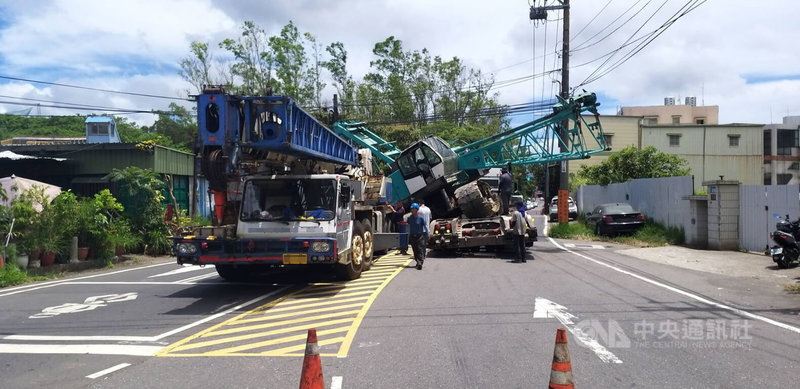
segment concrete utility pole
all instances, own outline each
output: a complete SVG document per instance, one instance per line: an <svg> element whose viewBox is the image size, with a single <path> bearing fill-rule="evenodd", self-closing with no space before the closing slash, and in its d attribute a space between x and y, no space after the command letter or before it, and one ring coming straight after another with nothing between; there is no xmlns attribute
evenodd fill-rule
<svg viewBox="0 0 800 389"><path fill-rule="evenodd" d="M552 10L563 10L562 63L561 97L565 99L569 99L569 41L570 9L569 0L559 0L560 5L555 6L535 7L530 7L530 20L547 20L547 11ZM559 223L567 223L569 212L568 208L569 186L569 176L568 161L565 160L560 163L561 168L560 175L558 197L558 219ZM565 120L558 129L558 136L565 143L559 145L560 151L565 152L569 148L566 130L569 124L568 120Z"/></svg>

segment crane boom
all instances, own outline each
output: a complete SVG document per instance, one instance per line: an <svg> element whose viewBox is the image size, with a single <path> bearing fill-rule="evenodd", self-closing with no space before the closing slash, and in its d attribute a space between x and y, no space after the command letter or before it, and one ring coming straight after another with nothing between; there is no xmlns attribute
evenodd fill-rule
<svg viewBox="0 0 800 389"><path fill-rule="evenodd" d="M509 163L513 165L522 165L588 158L590 154L605 151L607 147L598 115L596 97L594 92L577 96L569 100L565 100L559 97L559 103L555 105L552 114L492 136L454 149L459 156L458 167L463 170L492 168L505 166ZM566 142L561 138L556 130L567 119L573 124L565 132ZM592 119L588 121L583 112L593 113ZM565 146L566 151L560 151L559 145ZM585 127L587 134L583 131Z"/></svg>

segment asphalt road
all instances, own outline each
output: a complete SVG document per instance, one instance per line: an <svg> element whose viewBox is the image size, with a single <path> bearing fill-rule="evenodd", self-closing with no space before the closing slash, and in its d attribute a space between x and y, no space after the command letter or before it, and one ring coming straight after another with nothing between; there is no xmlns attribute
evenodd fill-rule
<svg viewBox="0 0 800 389"><path fill-rule="evenodd" d="M288 274L236 285L220 280L212 268L182 267L169 263L0 290L0 377L3 388L54 387L145 388L168 387L231 387L278 388L297 387L306 327L314 325L320 334L323 370L327 384L349 388L442 387L543 387L549 380L556 328L567 327L573 371L578 387L619 388L796 387L800 362L800 297L782 294L763 280L723 276L653 263L615 253L615 246L543 240L531 251L536 258L520 265L485 253L456 257L430 255L422 272L407 266L409 257L390 255L382 259L360 280L344 283L323 275Z"/></svg>

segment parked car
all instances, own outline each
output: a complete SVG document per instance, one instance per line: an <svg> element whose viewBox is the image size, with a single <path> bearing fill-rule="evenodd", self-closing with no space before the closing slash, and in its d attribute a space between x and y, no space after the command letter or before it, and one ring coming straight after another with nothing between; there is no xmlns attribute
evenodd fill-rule
<svg viewBox="0 0 800 389"><path fill-rule="evenodd" d="M578 214L578 209L576 203L572 197L568 197L568 219L573 220L577 218ZM550 220L553 221L557 219L558 215L558 195L552 198L551 202L549 216L550 214Z"/></svg>
<svg viewBox="0 0 800 389"><path fill-rule="evenodd" d="M596 235L604 235L624 233L632 233L645 226L645 219L643 215L637 211L628 203L610 203L598 205L591 213L587 213L586 218L587 226L593 229Z"/></svg>

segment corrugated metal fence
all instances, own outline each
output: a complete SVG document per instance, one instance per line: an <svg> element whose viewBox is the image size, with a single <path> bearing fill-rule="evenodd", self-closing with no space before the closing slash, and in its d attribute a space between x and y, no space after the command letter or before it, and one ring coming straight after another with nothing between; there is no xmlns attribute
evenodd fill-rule
<svg viewBox="0 0 800 389"><path fill-rule="evenodd" d="M788 214L792 220L796 220L800 214L800 185L740 185L739 246L752 251L763 251L765 247L772 244L769 238L769 233L774 231L777 220L774 215L784 216Z"/></svg>
<svg viewBox="0 0 800 389"><path fill-rule="evenodd" d="M638 179L623 183L613 184L605 186L583 186L579 188L577 198L580 213L591 212L597 205L616 202L628 202L636 209L657 221L665 225L685 228L690 221L690 202L682 198L693 194L693 181L691 176L676 177L648 179Z"/></svg>

